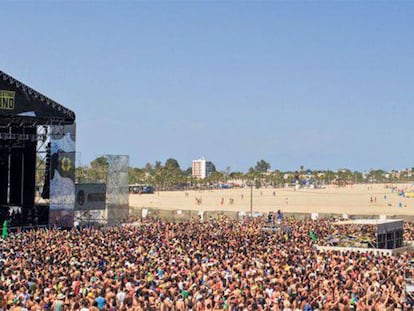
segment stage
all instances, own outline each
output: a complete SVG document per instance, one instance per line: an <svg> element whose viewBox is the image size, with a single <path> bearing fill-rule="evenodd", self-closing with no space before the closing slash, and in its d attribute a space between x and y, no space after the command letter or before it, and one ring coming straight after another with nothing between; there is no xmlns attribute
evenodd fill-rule
<svg viewBox="0 0 414 311"><path fill-rule="evenodd" d="M10 228L48 226L73 226L75 168L75 113L0 70L0 221L2 225L6 219Z"/></svg>

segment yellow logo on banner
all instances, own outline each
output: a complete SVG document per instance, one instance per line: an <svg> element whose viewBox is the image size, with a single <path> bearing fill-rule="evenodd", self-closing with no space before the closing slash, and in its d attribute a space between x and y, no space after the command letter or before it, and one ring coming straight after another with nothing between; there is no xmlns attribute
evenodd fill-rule
<svg viewBox="0 0 414 311"><path fill-rule="evenodd" d="M0 110L13 110L15 107L15 92L13 91L0 90Z"/></svg>
<svg viewBox="0 0 414 311"><path fill-rule="evenodd" d="M61 165L62 169L64 172L68 172L71 168L71 159L68 157L63 157L61 160Z"/></svg>

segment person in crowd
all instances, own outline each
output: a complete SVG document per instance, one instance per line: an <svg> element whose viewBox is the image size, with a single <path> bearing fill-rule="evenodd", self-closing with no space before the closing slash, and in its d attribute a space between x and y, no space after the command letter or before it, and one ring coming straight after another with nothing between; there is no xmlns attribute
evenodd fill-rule
<svg viewBox="0 0 414 311"><path fill-rule="evenodd" d="M114 227L101 229L86 228L67 231L55 230L32 230L16 235L10 235L0 243L0 310L51 310L55 311L76 310L86 311L171 310L181 311L236 310L412 310L405 292L404 270L410 262L413 254L407 252L391 257L368 253L346 252L320 252L314 246L333 231L332 221L328 219L303 220L287 217L281 218L283 228L289 228L288 232L265 232L261 230L266 221L266 217L236 221L223 216L202 222L190 221L179 223L168 223L157 220L147 220L135 226ZM405 240L414 239L414 227L412 223L406 223ZM317 242L309 236L310 230L318 238Z"/></svg>

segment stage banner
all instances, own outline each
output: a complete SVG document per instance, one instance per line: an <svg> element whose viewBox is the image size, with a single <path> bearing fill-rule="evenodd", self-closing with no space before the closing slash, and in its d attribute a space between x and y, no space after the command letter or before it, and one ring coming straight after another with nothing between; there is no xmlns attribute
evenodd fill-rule
<svg viewBox="0 0 414 311"><path fill-rule="evenodd" d="M50 178L50 199L49 226L69 227L73 226L75 199L75 158L76 124L70 125L54 125L50 126L51 159Z"/></svg>
<svg viewBox="0 0 414 311"><path fill-rule="evenodd" d="M106 185L101 183L85 183L83 184L76 184L75 187L76 192L75 211L98 210L105 210L106 194Z"/></svg>

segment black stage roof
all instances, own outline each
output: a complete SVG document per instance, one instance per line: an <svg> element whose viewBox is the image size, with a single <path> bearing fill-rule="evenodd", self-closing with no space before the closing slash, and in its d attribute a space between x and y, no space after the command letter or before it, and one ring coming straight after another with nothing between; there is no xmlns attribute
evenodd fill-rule
<svg viewBox="0 0 414 311"><path fill-rule="evenodd" d="M0 125L11 124L30 124L34 125L65 124L72 124L75 120L75 113L31 88L0 70Z"/></svg>

